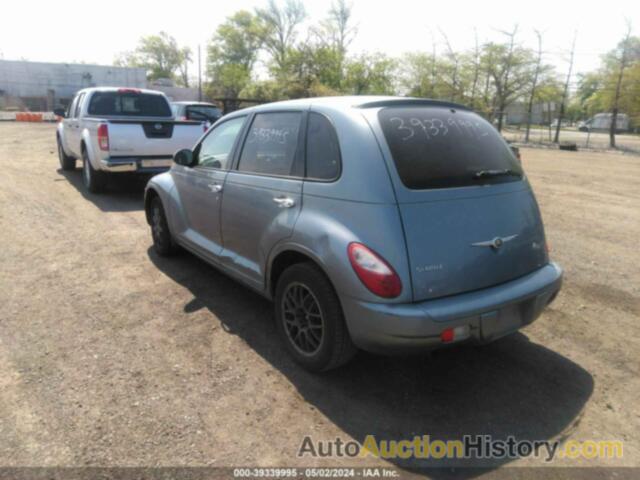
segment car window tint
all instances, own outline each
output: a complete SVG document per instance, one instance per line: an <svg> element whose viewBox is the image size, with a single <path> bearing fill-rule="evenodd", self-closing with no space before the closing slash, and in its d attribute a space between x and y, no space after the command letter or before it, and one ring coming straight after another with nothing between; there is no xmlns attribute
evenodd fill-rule
<svg viewBox="0 0 640 480"><path fill-rule="evenodd" d="M298 142L298 136L302 114L298 112L285 112L281 113L265 113L256 115L247 136L239 163L238 170L248 172L282 176L291 176L293 172Z"/></svg>
<svg viewBox="0 0 640 480"><path fill-rule="evenodd" d="M506 143L494 127L480 116L470 111L439 107L391 107L382 109L378 114L379 122L392 155L398 173L404 185L411 189L450 188L492 183L519 181L522 177L522 169ZM502 172L506 173L502 175L484 175L480 173Z"/></svg>
<svg viewBox="0 0 640 480"><path fill-rule="evenodd" d="M198 165L204 167L209 167L223 169L228 169L229 165L229 157L235 141L240 131L245 120L245 117L239 117L227 121L213 128L200 145L198 151Z"/></svg>
<svg viewBox="0 0 640 480"><path fill-rule="evenodd" d="M311 112L309 116L307 130L306 160L307 164L306 177L313 179L330 180L338 177L340 170L340 150L337 135L333 126L329 120L323 115Z"/></svg>

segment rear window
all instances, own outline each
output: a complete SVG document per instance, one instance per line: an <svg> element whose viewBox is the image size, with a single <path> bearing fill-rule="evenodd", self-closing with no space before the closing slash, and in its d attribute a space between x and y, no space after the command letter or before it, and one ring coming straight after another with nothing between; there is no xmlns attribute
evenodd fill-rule
<svg viewBox="0 0 640 480"><path fill-rule="evenodd" d="M108 91L110 92L98 92L94 93L89 104L88 112L90 115L107 116L118 115L131 116L158 117L171 117L172 115L168 102L162 95L147 93Z"/></svg>
<svg viewBox="0 0 640 480"><path fill-rule="evenodd" d="M473 112L441 107L392 107L383 109L378 114L379 121L399 175L404 185L411 189L452 188L490 183L500 183L521 180L523 171L506 143L492 125Z"/></svg>
<svg viewBox="0 0 640 480"><path fill-rule="evenodd" d="M217 120L223 116L221 110L216 107L199 105L195 105L187 107L187 118L192 119L192 113L197 113L193 117L197 117L197 114L200 114L204 116L208 119L213 122ZM200 118L194 118L197 120Z"/></svg>

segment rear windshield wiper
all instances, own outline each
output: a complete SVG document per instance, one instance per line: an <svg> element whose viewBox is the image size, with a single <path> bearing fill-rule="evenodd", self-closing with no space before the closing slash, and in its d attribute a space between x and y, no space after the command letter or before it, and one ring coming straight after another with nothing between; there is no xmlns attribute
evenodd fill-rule
<svg viewBox="0 0 640 480"><path fill-rule="evenodd" d="M473 178L476 179L491 177L506 176L515 176L520 177L523 175L519 172L514 170L508 169L494 169L492 170L481 170L473 174Z"/></svg>

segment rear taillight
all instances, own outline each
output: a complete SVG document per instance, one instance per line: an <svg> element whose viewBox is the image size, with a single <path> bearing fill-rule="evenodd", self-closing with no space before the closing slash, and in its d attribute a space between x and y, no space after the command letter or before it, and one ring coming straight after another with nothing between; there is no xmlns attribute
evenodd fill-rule
<svg viewBox="0 0 640 480"><path fill-rule="evenodd" d="M399 296L402 290L402 284L400 278L391 266L382 258L363 244L353 242L348 247L348 256L351 264L360 281L373 293L381 297L388 298L393 298Z"/></svg>
<svg viewBox="0 0 640 480"><path fill-rule="evenodd" d="M98 143L100 150L107 151L109 150L108 124L100 124L97 131Z"/></svg>

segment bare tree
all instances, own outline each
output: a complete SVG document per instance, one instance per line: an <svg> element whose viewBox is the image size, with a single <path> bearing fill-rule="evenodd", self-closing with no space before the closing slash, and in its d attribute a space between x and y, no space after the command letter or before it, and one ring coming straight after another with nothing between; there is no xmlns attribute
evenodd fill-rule
<svg viewBox="0 0 640 480"><path fill-rule="evenodd" d="M619 102L621 94L621 86L625 70L629 63L629 41L631 36L632 28L631 22L627 19L627 31L621 46L621 52L616 86L613 103L612 114L609 136L610 136L610 147L615 149L616 145L615 133L616 133Z"/></svg>
<svg viewBox="0 0 640 480"><path fill-rule="evenodd" d="M256 13L263 22L266 28L263 33L263 42L266 49L271 55L276 65L280 71L284 71L287 66L287 56L295 41L297 28L306 17L306 13L303 3L298 0L287 0L282 7L277 4L275 0L269 0L267 7L263 9L256 9Z"/></svg>
<svg viewBox="0 0 640 480"><path fill-rule="evenodd" d="M538 77L540 73L542 54L542 36L540 31L536 30L535 31L538 41L538 47L536 63L529 99L527 113L527 118L525 138L525 143L528 143L529 139L531 122L532 120L532 114L533 104L536 92Z"/></svg>
<svg viewBox="0 0 640 480"><path fill-rule="evenodd" d="M435 89L437 76L437 69L436 65L437 55L437 46L435 38L431 30L432 45L431 68L431 91L430 96L434 96Z"/></svg>
<svg viewBox="0 0 640 480"><path fill-rule="evenodd" d="M442 36L444 40L447 50L447 54L452 63L451 82L451 93L450 97L451 101L455 101L457 92L459 87L458 82L459 57L453 49L446 33L441 29L439 29Z"/></svg>
<svg viewBox="0 0 640 480"><path fill-rule="evenodd" d="M473 76L471 94L471 100L470 100L472 108L475 108L475 100L477 87L479 79L480 67L480 49L479 45L477 29L474 27L475 46L474 51L474 55Z"/></svg>
<svg viewBox="0 0 640 480"><path fill-rule="evenodd" d="M516 74L515 70L519 69L523 66L521 60L514 55L516 48L516 43L515 41L518 29L517 24L512 31L499 31L508 37L508 41L506 45L502 45L490 44L485 47L486 56L485 61L488 75L492 78L495 89L495 95L493 103L494 108L498 108L498 122L497 126L498 132L502 130L505 109L509 103L522 89L522 75L517 75L517 79L512 79Z"/></svg>
<svg viewBox="0 0 640 480"><path fill-rule="evenodd" d="M557 122L554 140L554 144L559 142L559 138L561 123L563 119L565 110L565 106L567 99L569 86L573 68L575 51L575 47L577 35L575 31L570 54L569 68L565 83L561 102L560 106L560 110Z"/></svg>

